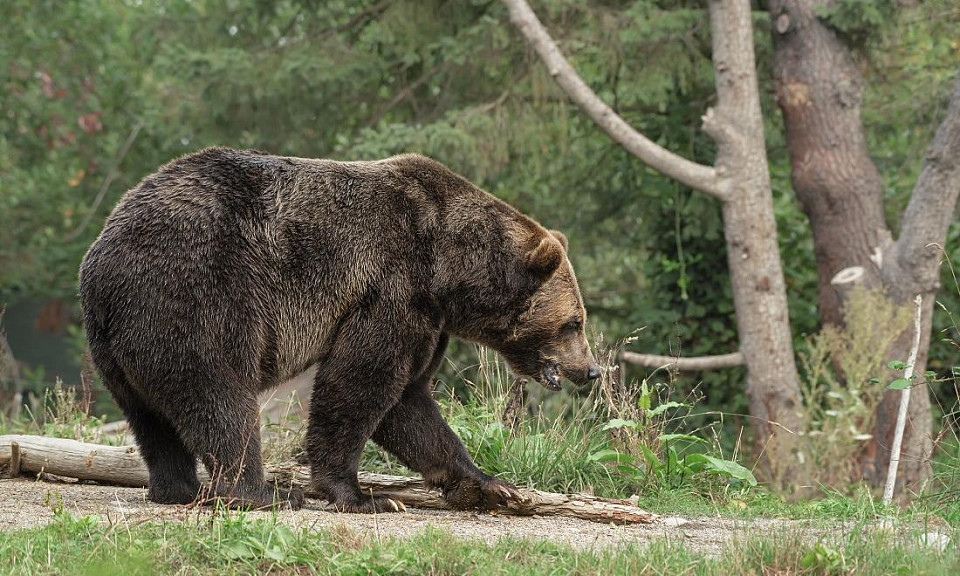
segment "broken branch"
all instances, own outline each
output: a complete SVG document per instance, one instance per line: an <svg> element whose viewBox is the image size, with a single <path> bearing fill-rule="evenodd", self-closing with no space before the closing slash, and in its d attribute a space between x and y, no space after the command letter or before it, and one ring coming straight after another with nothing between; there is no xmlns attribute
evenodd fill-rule
<svg viewBox="0 0 960 576"><path fill-rule="evenodd" d="M626 351L621 353L621 359L634 364L654 368L669 368L684 372L715 370L730 368L744 365L744 358L741 352L719 355L692 357L677 357L635 353Z"/></svg>

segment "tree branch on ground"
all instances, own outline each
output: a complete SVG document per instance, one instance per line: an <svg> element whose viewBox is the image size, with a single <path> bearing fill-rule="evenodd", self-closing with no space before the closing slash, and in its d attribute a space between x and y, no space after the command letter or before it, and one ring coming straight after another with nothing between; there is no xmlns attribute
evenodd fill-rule
<svg viewBox="0 0 960 576"><path fill-rule="evenodd" d="M0 465L8 469L17 458L16 470L8 470L18 474L29 473L41 478L46 474L123 486L146 487L149 479L147 468L135 446L116 447L85 443L68 439L21 435L0 436ZM520 488L522 500L498 509L498 513L525 516L536 515L553 515L573 517L598 522L623 524L648 524L656 521L658 516L640 509L632 501L601 498L585 494L567 495ZM359 479L364 492L381 492L412 507L447 510L451 509L438 490L427 488L422 478L397 476L360 472ZM309 496L319 496L309 491L310 481L309 467L292 462L264 468L267 480L283 484L292 484L303 488ZM203 482L209 477L203 468L199 466L198 474Z"/></svg>

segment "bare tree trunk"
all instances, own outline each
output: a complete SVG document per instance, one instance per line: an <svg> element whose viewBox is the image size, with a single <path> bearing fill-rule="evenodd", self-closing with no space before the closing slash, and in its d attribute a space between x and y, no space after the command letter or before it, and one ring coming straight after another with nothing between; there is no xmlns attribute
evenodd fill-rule
<svg viewBox="0 0 960 576"><path fill-rule="evenodd" d="M770 478L788 479L795 463L792 435L783 433L784 428L797 432L800 422L796 410L800 397L789 326L786 295L778 248L755 67L750 5L749 0L709 0L718 104L704 116L704 130L716 141L718 151L715 167L700 166L664 150L637 133L583 83L524 0L503 0L509 9L512 21L538 53L552 76L576 104L616 141L646 164L692 188L711 195L723 201L724 227L741 350L748 374L748 391L757 455L764 455L762 468Z"/></svg>
<svg viewBox="0 0 960 576"><path fill-rule="evenodd" d="M770 0L775 50L774 64L778 101L784 118L794 189L812 228L819 279L820 315L824 324L842 324L841 310L845 291L831 282L839 272L857 267L863 271L858 283L867 288L882 289L898 304L907 305L917 293L924 296L921 345L915 373L924 373L928 350L934 298L939 278L939 249L928 244L943 244L957 199L960 150L960 111L956 93L905 215L901 236L896 242L884 219L883 186L875 166L869 156L860 115L863 80L847 46L814 15L817 7L829 4L827 0ZM930 401L927 393L918 393L911 402L909 424L903 441L903 477L909 485L916 486L930 475L931 429ZM863 477L879 486L887 465L897 407L896 396L888 393L877 413L874 438L862 464ZM891 360L905 360L912 339L907 329L888 352Z"/></svg>
<svg viewBox="0 0 960 576"><path fill-rule="evenodd" d="M716 122L707 114L703 129L717 141L717 166L725 169L734 183L734 191L723 205L724 227L740 344L748 369L748 397L758 455L766 450L765 467L771 479L789 483L794 469L793 436L780 432L775 423L799 433L800 421L796 409L801 399L790 331L785 287L778 245L756 73L749 0L710 0L711 31L713 39L713 58L718 95Z"/></svg>

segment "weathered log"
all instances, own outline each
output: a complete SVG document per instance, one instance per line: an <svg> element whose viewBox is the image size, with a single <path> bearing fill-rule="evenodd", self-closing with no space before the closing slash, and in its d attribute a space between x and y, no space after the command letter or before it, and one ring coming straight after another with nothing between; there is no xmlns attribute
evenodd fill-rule
<svg viewBox="0 0 960 576"><path fill-rule="evenodd" d="M9 468L13 455L13 444L19 445L19 473L48 474L121 486L144 487L149 483L147 469L135 446L107 446L66 439L24 435L0 435L0 467ZM521 515L561 515L599 522L620 524L651 523L657 520L658 516L640 509L628 500L605 499L583 494L567 495L520 488L521 501L512 502L497 511L502 514ZM359 478L363 491L383 493L409 506L432 509L451 509L439 492L427 487L421 478L361 472ZM309 468L293 462L277 465L269 465L264 469L268 480L297 485L303 488L309 496L319 496L309 490ZM207 472L198 466L201 479L206 480Z"/></svg>

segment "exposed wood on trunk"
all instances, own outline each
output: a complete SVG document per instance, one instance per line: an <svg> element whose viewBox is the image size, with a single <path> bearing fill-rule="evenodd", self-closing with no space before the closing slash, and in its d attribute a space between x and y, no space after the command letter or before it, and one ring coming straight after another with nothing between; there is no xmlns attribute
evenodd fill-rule
<svg viewBox="0 0 960 576"><path fill-rule="evenodd" d="M867 288L881 288L898 303L907 306L915 293L924 295L921 342L916 371L921 374L925 369L935 293L938 287L940 249L932 244L943 244L953 217L960 185L960 88L956 88L947 115L932 146L902 222L901 236L895 242L884 220L883 185L868 152L859 110L864 82L848 47L814 15L817 8L829 4L828 0L771 0L769 7L775 45L774 68L779 104L784 118L794 189L812 227L819 280L821 320L826 324L842 324L842 303L848 291L845 283L830 283L842 269L858 267L863 271L856 283ZM902 476L909 485L917 486L930 476L931 422L929 395L924 392L912 397L904 442ZM888 461L899 397L888 392L877 413L874 438L862 464L863 477L880 486ZM890 359L905 360L912 339L908 328L887 353Z"/></svg>
<svg viewBox="0 0 960 576"><path fill-rule="evenodd" d="M578 77L525 0L504 0L514 24L539 55L552 76L572 100L617 142L649 166L695 189L723 200L724 227L741 350L748 370L748 389L757 455L764 455L762 470L773 476L772 461L780 459L782 468L775 475L784 479L796 464L792 438L770 422L777 421L787 429L798 430L800 422L795 409L801 399L788 319L786 294L777 241L756 74L749 0L709 0L718 103L715 109L708 110L703 119L703 128L716 142L718 149L715 168L701 167L651 144L618 116Z"/></svg>
<svg viewBox="0 0 960 576"><path fill-rule="evenodd" d="M0 436L0 466L8 468L12 459L12 445L19 445L19 473L43 473L122 486L145 487L148 482L147 468L135 446L115 447L92 444L66 439L20 435ZM497 511L502 514L525 515L562 515L598 522L623 524L651 523L657 520L658 516L642 510L629 501L600 498L584 494L567 495L520 488L523 501L513 502ZM359 479L363 491L382 493L409 506L433 509L450 509L440 492L426 487L421 478L396 476L360 472ZM265 469L267 480L293 484L303 488L309 496L318 496L309 491L309 467L292 462L276 466L268 465ZM202 481L209 478L202 466L197 468Z"/></svg>
<svg viewBox="0 0 960 576"><path fill-rule="evenodd" d="M730 368L744 365L744 358L741 352L727 354L695 357L677 357L635 353L625 351L619 356L625 361L637 365L654 368L660 368L665 367L683 372L716 370Z"/></svg>

